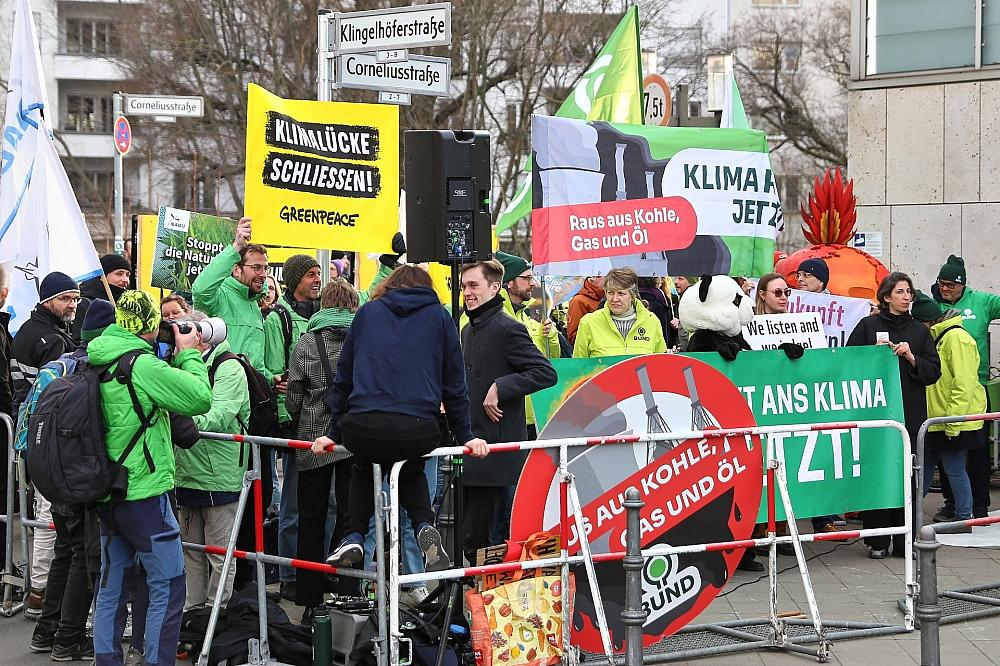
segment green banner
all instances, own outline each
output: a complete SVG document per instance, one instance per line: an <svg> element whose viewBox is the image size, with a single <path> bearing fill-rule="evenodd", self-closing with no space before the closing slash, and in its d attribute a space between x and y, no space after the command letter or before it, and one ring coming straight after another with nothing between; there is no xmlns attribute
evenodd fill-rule
<svg viewBox="0 0 1000 666"><path fill-rule="evenodd" d="M225 247L232 244L237 222L231 219L166 207L160 207L152 265L151 287L189 294L192 290L192 284L205 266Z"/></svg>
<svg viewBox="0 0 1000 666"><path fill-rule="evenodd" d="M898 360L885 345L808 350L799 360L789 360L783 351L742 352L734 362L727 362L716 353L684 354L718 369L740 389L751 408L758 425L782 425L888 419L902 422L903 416ZM905 474L900 435L893 429L843 429L792 435L782 434L770 436L777 455L784 463L794 510L798 518L902 506ZM539 430L544 438L544 424L572 392L590 378L628 356L593 359L553 359L559 378L556 385L531 396ZM766 521L766 494L757 520ZM778 500L778 518L785 514Z"/></svg>

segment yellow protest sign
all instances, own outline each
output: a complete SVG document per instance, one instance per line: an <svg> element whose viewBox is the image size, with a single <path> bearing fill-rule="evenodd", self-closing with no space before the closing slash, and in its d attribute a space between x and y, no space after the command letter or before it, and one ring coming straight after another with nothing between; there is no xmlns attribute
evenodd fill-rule
<svg viewBox="0 0 1000 666"><path fill-rule="evenodd" d="M391 105L285 100L252 83L248 90L248 114L246 139L245 214L253 219L253 241L269 245L298 246L381 253L389 251L398 220L399 182L398 107Z"/></svg>
<svg viewBox="0 0 1000 666"><path fill-rule="evenodd" d="M137 215L139 227L139 246L137 287L149 294L158 300L168 293L161 289L152 287L151 283L152 277L152 266L154 257L158 224L158 214L147 215Z"/></svg>
<svg viewBox="0 0 1000 666"><path fill-rule="evenodd" d="M420 264L426 268L432 279L434 289L442 303L451 306L451 293L450 289L451 279L450 266L432 262L428 264ZM377 256L360 255L356 268L358 283L361 289L367 289L377 274L380 266Z"/></svg>

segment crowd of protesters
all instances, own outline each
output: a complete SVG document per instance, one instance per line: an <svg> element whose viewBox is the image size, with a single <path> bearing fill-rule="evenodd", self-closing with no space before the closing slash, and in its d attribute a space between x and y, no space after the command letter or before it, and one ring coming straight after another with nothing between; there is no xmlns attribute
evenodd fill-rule
<svg viewBox="0 0 1000 666"><path fill-rule="evenodd" d="M508 538L513 491L525 461L524 453L490 453L490 444L531 439L537 435L530 395L558 381L550 359L684 351L688 341L679 297L699 279L642 277L625 267L587 278L564 312L538 313L532 294L538 285L528 260L506 253L461 268L463 310L457 329L423 267L398 263L406 248L398 233L369 290L359 292L345 277L352 267L338 255L326 285L315 257L295 254L283 263L282 284L270 274L266 247L251 243L251 220L242 219L232 242L199 273L190 296L172 293L157 303L143 291L129 290L132 267L116 254L101 258L104 276L79 285L67 275L52 272L39 283L39 302L13 339L6 331L9 315L0 315L0 410L17 419L19 408L29 413L56 361L67 354L110 369L128 362L131 374L100 384L108 456L124 454L129 483L123 501L96 506L53 505L35 491L32 508L35 519L54 522L55 530L35 530L24 612L38 620L29 646L59 662L94 658L97 664L170 663L186 649L178 641L182 613L227 600L254 580L251 565L241 562L223 575L223 556L181 548L183 542L224 545L237 528L237 547L253 550L255 526L251 502L239 514L239 498L253 457L237 442L200 440L198 432L250 433L254 379L260 377L277 398L275 437L313 441L311 450L266 451L259 458L265 507L275 505L278 555L347 567L372 562L374 486L372 464L405 461L399 481L404 526L403 565L411 573L450 566ZM985 412L989 362L988 325L1000 316L1000 297L970 289L963 260L952 255L926 296L903 273L893 272L880 285L872 312L851 334L848 345L889 345L898 358L906 427L913 439L926 417ZM936 519L983 517L990 503L986 429L981 422L934 427L927 441L924 489L938 465L946 502ZM439 496L437 460L421 456L451 442L466 446L460 552L452 553L435 526ZM276 594L301 606L303 623L310 623L326 592L352 594L357 588L317 572L281 567ZM770 274L740 285L754 299L756 315L785 315L791 290L785 276ZM825 292L831 268L820 258L799 265L797 288ZM865 528L900 524L902 508L861 512ZM867 538L870 557L902 556L902 539ZM178 322L203 322L211 316L224 320L226 339L205 339L196 327L178 326ZM815 531L837 531L841 516L814 517ZM403 590L405 603L418 604L428 592L420 585ZM0 305L6 297L8 275L0 270ZM750 553L739 568L762 570ZM122 638L131 631L131 645L123 650Z"/></svg>

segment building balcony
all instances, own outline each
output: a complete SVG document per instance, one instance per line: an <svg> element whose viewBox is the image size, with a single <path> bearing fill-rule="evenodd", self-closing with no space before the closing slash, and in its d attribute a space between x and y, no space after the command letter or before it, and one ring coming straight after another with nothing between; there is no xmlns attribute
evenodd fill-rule
<svg viewBox="0 0 1000 666"><path fill-rule="evenodd" d="M117 81L124 80L127 76L123 67L115 61L103 56L57 53L54 58L54 71L56 79L61 80L106 81Z"/></svg>
<svg viewBox="0 0 1000 666"><path fill-rule="evenodd" d="M87 158L105 158L109 159L113 157L115 150L111 132L103 133L84 133L62 132L56 140L56 145L61 154L67 153L78 159Z"/></svg>

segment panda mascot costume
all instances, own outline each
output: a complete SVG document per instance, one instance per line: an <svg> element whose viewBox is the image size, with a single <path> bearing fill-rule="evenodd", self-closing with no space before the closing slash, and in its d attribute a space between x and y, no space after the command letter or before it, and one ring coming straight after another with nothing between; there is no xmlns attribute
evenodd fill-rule
<svg viewBox="0 0 1000 666"><path fill-rule="evenodd" d="M740 351L751 349L742 334L742 330L754 317L752 299L746 295L735 280L725 275L703 275L697 285L693 285L684 292L679 305L679 316L681 324L690 335L686 352L718 352L726 361L734 361ZM764 565L756 559L754 549L747 548L737 568L746 571L759 572L765 569ZM786 343L779 346L791 359L802 357L803 348L798 344Z"/></svg>

